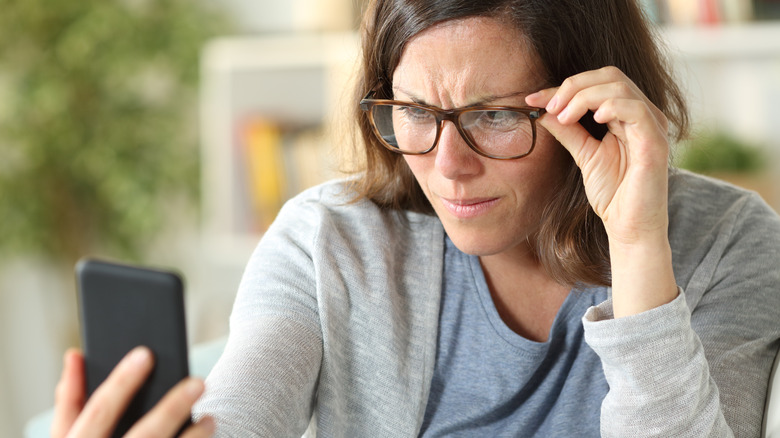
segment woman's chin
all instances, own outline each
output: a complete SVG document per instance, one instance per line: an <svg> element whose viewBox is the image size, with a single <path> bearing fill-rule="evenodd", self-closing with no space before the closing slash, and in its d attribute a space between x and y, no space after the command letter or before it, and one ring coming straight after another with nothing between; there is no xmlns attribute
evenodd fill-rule
<svg viewBox="0 0 780 438"><path fill-rule="evenodd" d="M518 244L513 237L510 242L508 238L502 239L492 236L486 236L484 232L479 235L466 235L456 232L451 233L447 231L448 236L455 246L462 252L470 255L481 256L489 256L498 254L513 248Z"/></svg>

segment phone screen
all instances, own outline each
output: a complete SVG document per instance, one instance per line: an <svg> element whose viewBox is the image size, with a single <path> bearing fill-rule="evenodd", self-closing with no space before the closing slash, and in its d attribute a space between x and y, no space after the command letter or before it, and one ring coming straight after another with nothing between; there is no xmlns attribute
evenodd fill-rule
<svg viewBox="0 0 780 438"><path fill-rule="evenodd" d="M85 360L87 395L91 395L124 356L136 346L143 345L151 349L155 358L155 366L150 376L135 397L117 426L114 436L121 436L142 416L152 408L170 388L188 375L187 348L182 280L176 273L94 260L82 260L76 267L78 289L82 345Z"/></svg>

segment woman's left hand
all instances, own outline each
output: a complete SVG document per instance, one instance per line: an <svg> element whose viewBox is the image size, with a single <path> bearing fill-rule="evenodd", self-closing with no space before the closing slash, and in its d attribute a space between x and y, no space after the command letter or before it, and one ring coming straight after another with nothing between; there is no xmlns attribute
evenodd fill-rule
<svg viewBox="0 0 780 438"><path fill-rule="evenodd" d="M528 105L546 108L547 112L540 120L540 124L568 150L582 173L585 189L591 206L604 223L610 243L615 316L638 313L671 301L677 294L671 263L671 252L667 236L668 224L667 200L669 143L667 118L639 89L626 75L614 66L582 73L566 79L560 87L543 90L526 97ZM609 130L602 140L592 137L578 121L588 110L593 111L595 121L606 125Z"/></svg>
<svg viewBox="0 0 780 438"><path fill-rule="evenodd" d="M666 118L621 71L612 66L598 70L585 72L569 78L559 87L543 90L526 98L529 105L547 108L547 114L539 121L571 154L582 173L587 196L596 214L603 219L609 237L629 244L642 239L649 233L666 233L667 165L669 150L667 138L668 123ZM594 139L577 121L589 110L593 111L595 121L607 125L609 131L602 140Z"/></svg>

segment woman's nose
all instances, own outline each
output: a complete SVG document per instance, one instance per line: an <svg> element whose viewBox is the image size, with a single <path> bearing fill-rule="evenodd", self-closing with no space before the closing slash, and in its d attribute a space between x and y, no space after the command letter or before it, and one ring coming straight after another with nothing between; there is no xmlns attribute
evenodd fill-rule
<svg viewBox="0 0 780 438"><path fill-rule="evenodd" d="M435 165L438 171L444 176L449 179L455 179L460 178L478 173L481 164L479 157L468 145L452 122L446 121L443 125L438 144L434 151L436 155Z"/></svg>

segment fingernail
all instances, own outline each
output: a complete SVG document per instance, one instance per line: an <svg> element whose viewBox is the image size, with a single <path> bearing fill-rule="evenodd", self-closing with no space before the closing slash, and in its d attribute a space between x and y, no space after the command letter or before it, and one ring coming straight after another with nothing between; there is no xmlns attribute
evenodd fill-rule
<svg viewBox="0 0 780 438"><path fill-rule="evenodd" d="M198 396L202 393L203 389L203 385L201 381L197 379L190 378L185 385L185 389L188 393L194 397Z"/></svg>
<svg viewBox="0 0 780 438"><path fill-rule="evenodd" d="M594 112L593 117L596 122L601 123L600 121L603 114L603 112L601 108L598 109L598 110Z"/></svg>
<svg viewBox="0 0 780 438"><path fill-rule="evenodd" d="M552 112L556 110L557 108L558 103L558 99L557 96L551 99L546 108L547 111Z"/></svg>
<svg viewBox="0 0 780 438"><path fill-rule="evenodd" d="M132 364L136 366L144 365L148 363L151 358L151 353L149 349L145 347L137 347L132 350L127 360Z"/></svg>
<svg viewBox="0 0 780 438"><path fill-rule="evenodd" d="M216 427L216 426L215 422L213 418L209 416L205 416L198 421L198 425L204 429L207 433L211 434L215 431Z"/></svg>
<svg viewBox="0 0 780 438"><path fill-rule="evenodd" d="M562 122L565 120L568 113L568 108L567 108L562 111L558 115L557 117L560 122Z"/></svg>

